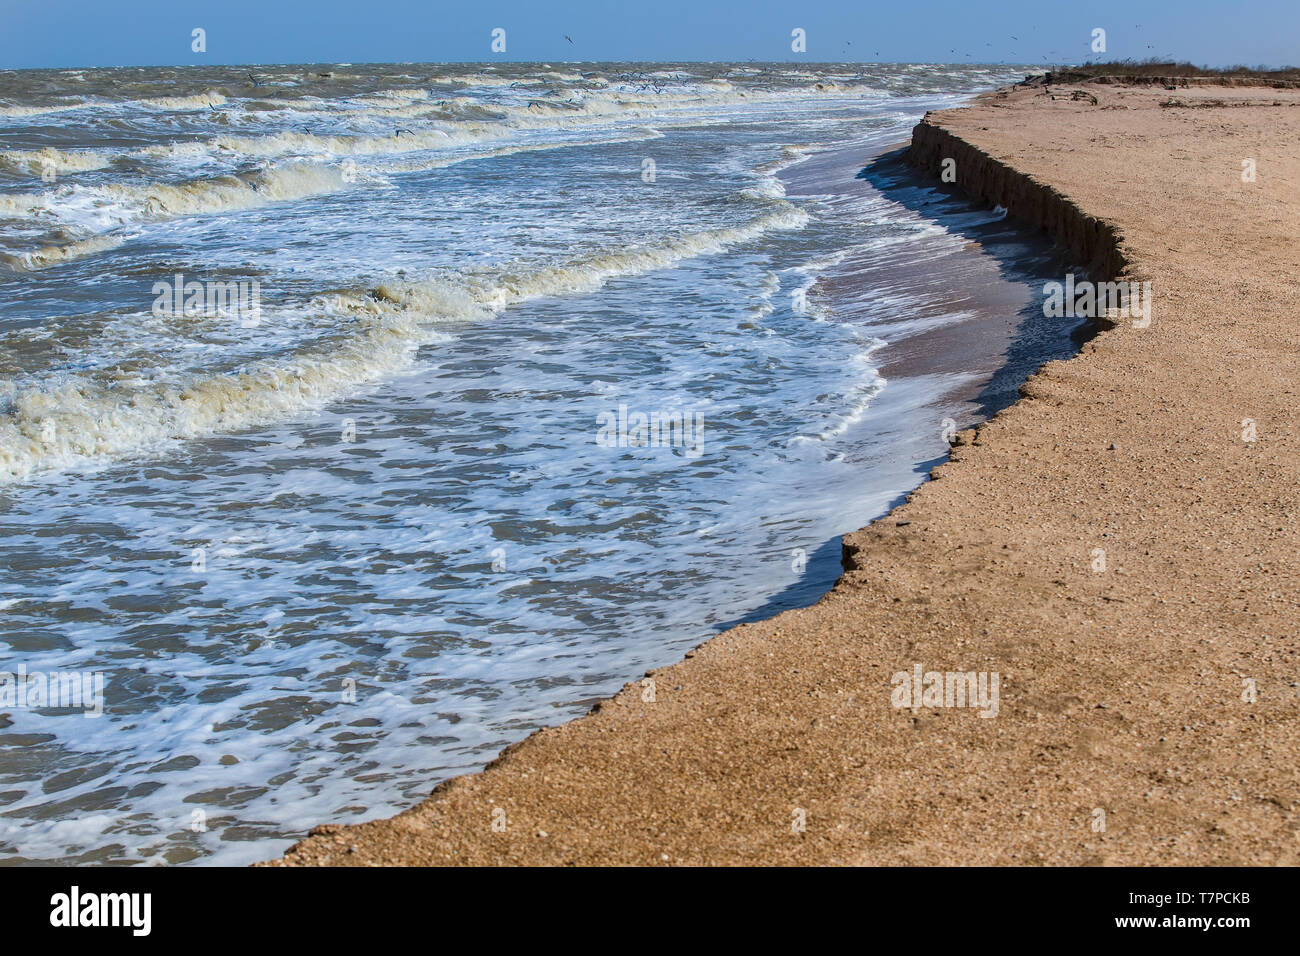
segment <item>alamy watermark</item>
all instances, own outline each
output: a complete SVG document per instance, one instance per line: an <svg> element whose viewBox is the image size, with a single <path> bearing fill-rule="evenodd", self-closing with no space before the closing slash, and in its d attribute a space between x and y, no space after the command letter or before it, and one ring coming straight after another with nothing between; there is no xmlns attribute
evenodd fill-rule
<svg viewBox="0 0 1300 956"><path fill-rule="evenodd" d="M895 708L976 708L980 709L979 718L995 718L999 711L1000 676L998 672L951 672L925 671L922 664L916 663L910 673L906 671L896 672L892 678L891 702Z"/></svg>
<svg viewBox="0 0 1300 956"><path fill-rule="evenodd" d="M119 927L131 929L133 936L140 937L151 935L152 894L147 892L116 893L106 892L82 892L78 885L72 885L67 893L57 893L50 897L51 910L49 918L50 925L57 928L100 927Z"/></svg>
<svg viewBox="0 0 1300 956"><path fill-rule="evenodd" d="M104 709L104 672L58 670L46 672L38 671L28 672L25 664L19 664L16 672L0 672L0 708L32 709L81 709L85 718L96 718L102 716Z"/></svg>
<svg viewBox="0 0 1300 956"><path fill-rule="evenodd" d="M183 274L177 273L171 282L161 281L154 283L151 292L155 297L151 310L156 317L189 317L230 318L238 320L240 327L249 328L259 326L261 319L260 284L258 280L203 281L195 280L186 281Z"/></svg>
<svg viewBox="0 0 1300 956"><path fill-rule="evenodd" d="M1043 316L1054 318L1069 317L1092 318L1131 318L1133 328L1146 328L1150 325L1152 306L1151 282L1094 282L1086 280L1076 283L1074 273L1069 273L1064 282L1050 281L1043 285Z"/></svg>
<svg viewBox="0 0 1300 956"><path fill-rule="evenodd" d="M597 431L596 442L598 446L607 448L650 447L681 448L687 457L696 458L702 455L705 425L703 414L697 411L629 411L627 404L619 404L617 412L605 411L596 416Z"/></svg>

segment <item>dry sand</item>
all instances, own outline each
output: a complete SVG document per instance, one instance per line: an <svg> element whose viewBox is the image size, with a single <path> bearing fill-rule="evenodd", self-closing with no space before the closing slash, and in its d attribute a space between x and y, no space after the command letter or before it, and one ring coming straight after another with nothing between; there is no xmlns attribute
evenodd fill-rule
<svg viewBox="0 0 1300 956"><path fill-rule="evenodd" d="M1300 571L1300 436L1296 425L1300 386L1300 91L1253 88L1087 85L1097 104L1026 87L984 96L975 107L932 115L916 141L921 162L958 154L958 185L1052 231L1084 257L1151 282L1156 296L1149 328L1122 323L1096 337L1076 358L1047 365L1022 388L1024 398L962 441L902 507L845 540L850 570L818 605L722 633L677 665L656 671L653 702L637 681L590 715L512 746L484 772L446 782L419 806L387 821L318 828L283 859L292 864L1085 864L1298 863ZM919 662L927 669L999 672L1000 713L984 720L973 709L894 709L890 676ZM1257 181L1242 182L1242 159L1257 160ZM1243 441L1243 419L1255 421L1257 440ZM1105 571L1093 571L1096 548L1105 549Z"/></svg>

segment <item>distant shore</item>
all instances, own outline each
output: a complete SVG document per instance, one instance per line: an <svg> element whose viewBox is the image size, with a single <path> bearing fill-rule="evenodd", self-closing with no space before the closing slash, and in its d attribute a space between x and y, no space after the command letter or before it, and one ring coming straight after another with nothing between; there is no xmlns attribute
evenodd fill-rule
<svg viewBox="0 0 1300 956"><path fill-rule="evenodd" d="M1083 276L1151 285L1150 322L1112 314L1076 358L1048 363L1021 388L1022 399L977 429L956 433L950 458L900 507L844 540L846 573L820 603L719 634L677 664L638 678L586 716L511 746L483 772L443 782L423 803L387 821L318 827L277 865L493 864L1290 864L1300 863L1295 807L1300 770L1295 663L1300 641L1300 354L1295 323L1300 259L1300 90L1255 86L1131 84L1071 80L998 89L966 108L930 114L913 135L911 161L1063 245Z"/></svg>

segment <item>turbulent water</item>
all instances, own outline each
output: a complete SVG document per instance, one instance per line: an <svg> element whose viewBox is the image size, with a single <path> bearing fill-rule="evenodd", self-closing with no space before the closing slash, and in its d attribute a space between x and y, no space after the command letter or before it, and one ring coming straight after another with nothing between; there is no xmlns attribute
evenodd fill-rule
<svg viewBox="0 0 1300 956"><path fill-rule="evenodd" d="M872 470L892 445L866 412L888 386L877 370L881 327L909 307L884 291L838 303L817 280L845 260L943 238L944 229L882 199L788 190L782 171L830 146L872 149L903 139L921 114L1019 74L966 67L795 68L757 65L343 66L0 73L0 670L103 676L103 716L21 702L21 680L0 703L0 834L7 860L245 862L274 855L314 822L371 817L410 805L441 778L480 766L503 745L570 716L733 620L812 601L838 574L837 535L867 522L916 479L911 462ZM660 432L637 431L638 415L674 421ZM210 300L226 282L247 296Z"/></svg>

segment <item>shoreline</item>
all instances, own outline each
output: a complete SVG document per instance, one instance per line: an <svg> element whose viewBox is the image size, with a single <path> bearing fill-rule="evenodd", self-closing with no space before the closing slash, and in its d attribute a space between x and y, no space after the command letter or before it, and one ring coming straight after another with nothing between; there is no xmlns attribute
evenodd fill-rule
<svg viewBox="0 0 1300 956"><path fill-rule="evenodd" d="M955 157L960 188L1059 240L1099 277L1151 280L1157 291L1153 329L1112 325L1071 359L1048 363L1021 386L1022 399L956 439L949 460L892 512L844 538L845 573L817 604L719 633L674 665L651 672L653 701L638 680L576 720L509 746L482 772L445 781L420 805L388 820L319 826L275 864L504 863L1008 863L1295 862L1296 708L1283 691L1294 651L1296 522L1285 489L1295 487L1294 423L1284 415L1299 379L1274 288L1256 289L1248 250L1261 235L1237 209L1205 225L1196 203L1237 198L1234 168L1212 178L1236 147L1196 127L1212 112L1245 127L1278 169L1300 169L1294 137L1296 92L1232 88L1245 101L1195 104L1166 108L1163 91L1106 83L1089 86L1099 103L1045 100L1030 86L981 95L971 107L928 115L914 133L910 157L924 169ZM1001 676L1001 719L983 720L965 710L892 708L889 678L916 665L995 672ZM1297 212L1276 176L1248 198L1294 230ZM1249 318L1216 322L1215 271L1227 272ZM1264 271L1294 295L1285 245L1266 233ZM1244 451L1233 433L1243 408L1272 433ZM1160 173L1204 187L1170 194ZM1099 542L1109 553L1108 574L1094 569ZM1206 235L1226 240L1230 252L1201 246ZM1245 535L1273 522L1264 546ZM1170 488L1200 496L1173 506ZM1241 681L1254 681L1258 696L1242 700ZM1215 403L1227 390L1238 399L1230 411ZM1225 339L1234 365L1223 372Z"/></svg>

